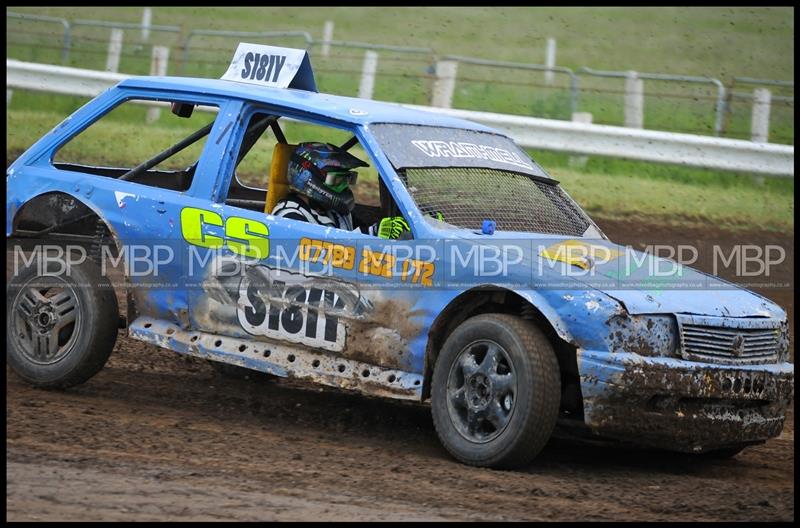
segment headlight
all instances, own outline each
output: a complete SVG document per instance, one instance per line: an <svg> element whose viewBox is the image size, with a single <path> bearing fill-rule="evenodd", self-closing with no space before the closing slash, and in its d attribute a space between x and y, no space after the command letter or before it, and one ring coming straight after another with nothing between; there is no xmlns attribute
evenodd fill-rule
<svg viewBox="0 0 800 528"><path fill-rule="evenodd" d="M676 319L671 315L630 315L625 314L612 317L608 322L609 330L608 343L610 352L632 352L644 356L678 357L678 336Z"/></svg>

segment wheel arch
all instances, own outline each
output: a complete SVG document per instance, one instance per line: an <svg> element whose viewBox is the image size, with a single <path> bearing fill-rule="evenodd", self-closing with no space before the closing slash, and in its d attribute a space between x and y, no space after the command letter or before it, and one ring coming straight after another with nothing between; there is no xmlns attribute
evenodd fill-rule
<svg viewBox="0 0 800 528"><path fill-rule="evenodd" d="M573 413L582 413L583 408L580 393L580 384L577 363L577 347L572 336L566 328L558 315L536 291L519 293L505 288L494 286L481 286L466 291L454 298L436 318L429 329L425 355L422 400L428 399L431 394L431 384L434 367L440 351L448 336L464 321L471 317L485 313L505 313L519 316L532 321L545 334L555 351L561 372L562 384L562 407Z"/></svg>
<svg viewBox="0 0 800 528"><path fill-rule="evenodd" d="M47 191L30 197L17 208L12 218L9 238L23 241L23 247L35 239L48 238L53 242L68 242L83 246L89 253L90 258L100 259L100 246L110 241L113 245L114 256L122 255L124 283L128 283L126 254L123 250L122 241L98 206L93 202L63 191ZM131 314L134 307L134 302L129 289L124 287L127 304L127 313ZM52 226L61 226L51 231Z"/></svg>

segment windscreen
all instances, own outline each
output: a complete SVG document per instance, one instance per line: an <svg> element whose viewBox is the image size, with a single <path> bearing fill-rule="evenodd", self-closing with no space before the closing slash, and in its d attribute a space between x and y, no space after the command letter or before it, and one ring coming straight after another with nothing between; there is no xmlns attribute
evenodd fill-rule
<svg viewBox="0 0 800 528"><path fill-rule="evenodd" d="M457 227L480 230L484 219L496 221L496 229L511 231L582 236L591 222L557 184L533 180L525 175L493 169L467 168L411 168L400 172L410 193L423 214L427 214Z"/></svg>
<svg viewBox="0 0 800 528"><path fill-rule="evenodd" d="M540 178L550 179L546 172L509 138L496 134L475 130L389 123L379 123L370 126L370 130L381 145L383 150L395 168L446 167L458 166L462 167L491 168L518 172Z"/></svg>
<svg viewBox="0 0 800 528"><path fill-rule="evenodd" d="M591 220L569 196L545 172L507 137L470 130L395 124L380 124L370 127L387 156L403 179L410 194L423 214L432 216L456 227L480 230L484 220L493 220L498 230L578 236L582 236L592 224Z"/></svg>

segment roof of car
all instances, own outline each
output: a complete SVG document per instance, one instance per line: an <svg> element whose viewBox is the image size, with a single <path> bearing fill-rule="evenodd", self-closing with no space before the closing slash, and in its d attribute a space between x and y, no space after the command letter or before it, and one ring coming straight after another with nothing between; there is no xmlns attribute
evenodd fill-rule
<svg viewBox="0 0 800 528"><path fill-rule="evenodd" d="M190 91L218 96L244 99L256 102L277 105L352 123L364 124L385 122L413 124L475 130L499 134L497 130L471 121L440 115L435 113L401 107L396 104L294 89L282 89L218 79L182 77L149 77L131 77L121 82L120 86L127 87Z"/></svg>

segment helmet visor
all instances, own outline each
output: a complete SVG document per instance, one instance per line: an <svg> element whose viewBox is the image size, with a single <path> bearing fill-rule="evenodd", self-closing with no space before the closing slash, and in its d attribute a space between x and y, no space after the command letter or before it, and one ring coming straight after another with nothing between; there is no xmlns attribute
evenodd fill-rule
<svg viewBox="0 0 800 528"><path fill-rule="evenodd" d="M349 186L356 183L357 177L357 173L354 171L333 171L329 170L326 174L325 185L335 192L341 192Z"/></svg>

